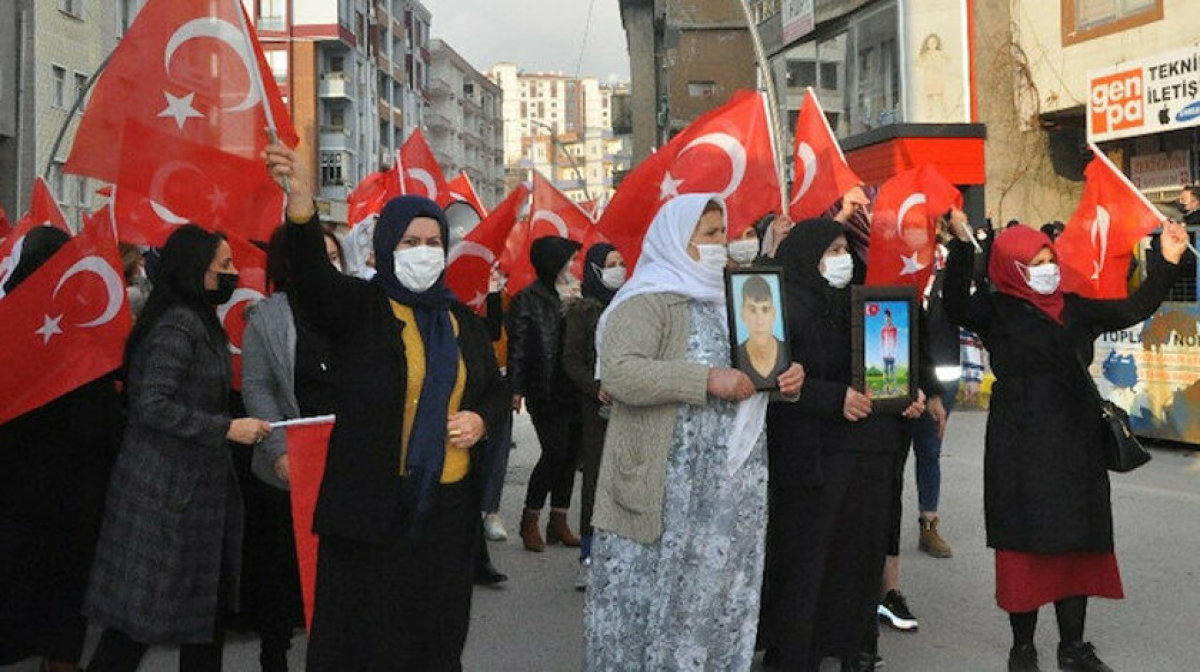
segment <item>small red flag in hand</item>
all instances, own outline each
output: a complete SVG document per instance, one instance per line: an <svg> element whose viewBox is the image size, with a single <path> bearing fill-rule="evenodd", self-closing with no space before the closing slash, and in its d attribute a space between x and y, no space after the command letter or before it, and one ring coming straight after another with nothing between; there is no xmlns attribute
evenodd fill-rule
<svg viewBox="0 0 1200 672"><path fill-rule="evenodd" d="M4 286L18 264L24 238L29 231L40 226L53 226L71 234L64 215L48 186L41 177L37 177L33 185L29 210L23 215L7 236L0 240L0 298L5 297Z"/></svg>
<svg viewBox="0 0 1200 672"><path fill-rule="evenodd" d="M869 259L867 266L866 284L871 286L908 285L924 288L931 273L937 244L936 233L936 219L954 208L962 208L962 196L956 187L944 178L934 166L928 164L902 172L883 184L875 201L870 233Z"/></svg>
<svg viewBox="0 0 1200 672"><path fill-rule="evenodd" d="M399 165L403 179L403 193L413 195L424 196L444 206L444 199L448 191L444 176L420 129L415 129L399 151Z"/></svg>
<svg viewBox="0 0 1200 672"><path fill-rule="evenodd" d="M1094 157L1085 170L1085 186L1080 203L1054 245L1062 273L1062 289L1089 298L1124 298L1127 294L1127 275L1136 242L1159 227L1164 218L1105 156L1093 146Z"/></svg>
<svg viewBox="0 0 1200 672"><path fill-rule="evenodd" d="M472 206L482 219L488 217L488 212L478 195L467 173L463 171L447 185L446 196L440 205L444 208L454 202L463 202Z"/></svg>
<svg viewBox="0 0 1200 672"><path fill-rule="evenodd" d="M132 323L117 244L111 224L94 220L0 302L0 386L5 392L0 398L0 425L41 406L119 367L123 361L124 348Z"/></svg>
<svg viewBox="0 0 1200 672"><path fill-rule="evenodd" d="M503 253L520 211L529 195L529 188L522 184L517 187L492 213L472 230L464 239L450 250L447 262L446 283L459 299L480 313L484 310L490 273L493 265L497 263Z"/></svg>
<svg viewBox="0 0 1200 672"><path fill-rule="evenodd" d="M779 181L765 99L761 93L740 90L723 106L700 117L644 161L625 177L598 224L602 233L618 247L631 268L637 263L642 241L652 219L666 201L683 193L716 193L725 200L728 223L728 238L734 239L761 217L779 207Z"/></svg>
<svg viewBox="0 0 1200 672"><path fill-rule="evenodd" d="M289 483L293 522L306 626L311 630L315 591L316 571L319 540L312 530L315 506L324 472L329 440L335 421L331 416L327 418L315 418L312 424L296 424L285 427L289 473Z"/></svg>
<svg viewBox="0 0 1200 672"><path fill-rule="evenodd" d="M824 215L841 196L854 187L863 183L849 166L812 88L808 86L797 121L794 151L795 185L790 207L790 218L796 222Z"/></svg>

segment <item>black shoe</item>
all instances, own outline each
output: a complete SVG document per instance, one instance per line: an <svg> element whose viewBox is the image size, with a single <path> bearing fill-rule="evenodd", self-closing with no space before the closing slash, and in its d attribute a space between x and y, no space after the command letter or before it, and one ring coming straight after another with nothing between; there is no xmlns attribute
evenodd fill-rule
<svg viewBox="0 0 1200 672"><path fill-rule="evenodd" d="M898 630L905 631L916 631L919 626L918 620L908 607L905 597L897 590L890 590L878 606L877 612L879 621L885 623Z"/></svg>
<svg viewBox="0 0 1200 672"><path fill-rule="evenodd" d="M484 586L492 586L508 581L508 576L498 570L489 562L481 564L477 564L474 576L474 584Z"/></svg>
<svg viewBox="0 0 1200 672"><path fill-rule="evenodd" d="M876 664L877 656L872 653L861 653L856 656L843 660L841 668L842 672L874 672L876 669Z"/></svg>
<svg viewBox="0 0 1200 672"><path fill-rule="evenodd" d="M1041 672L1038 663L1038 656L1036 648L1033 644L1022 644L1013 646L1009 653L1008 668L1008 672Z"/></svg>
<svg viewBox="0 0 1200 672"><path fill-rule="evenodd" d="M1087 642L1063 642L1058 645L1058 659L1059 669L1074 672L1113 672L1112 668L1107 665L1099 659L1092 644Z"/></svg>

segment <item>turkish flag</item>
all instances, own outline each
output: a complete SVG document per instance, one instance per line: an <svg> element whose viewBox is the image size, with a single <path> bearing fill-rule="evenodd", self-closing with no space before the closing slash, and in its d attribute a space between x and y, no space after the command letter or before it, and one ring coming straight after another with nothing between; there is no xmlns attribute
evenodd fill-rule
<svg viewBox="0 0 1200 672"><path fill-rule="evenodd" d="M456 201L467 203L473 207L480 216L484 218L488 217L488 211L484 206L466 172L463 171L447 185L447 193L442 208Z"/></svg>
<svg viewBox="0 0 1200 672"><path fill-rule="evenodd" d="M5 297L4 286L19 262L24 238L29 231L40 226L53 226L71 234L64 215L48 186L41 177L36 177L31 192L30 207L8 234L0 242L0 298Z"/></svg>
<svg viewBox="0 0 1200 672"><path fill-rule="evenodd" d="M796 221L823 216L841 196L854 187L861 185L862 181L849 166L831 129L819 102L811 87L807 87L804 101L800 110L795 131L794 158L795 177L794 190L789 209L791 220Z"/></svg>
<svg viewBox="0 0 1200 672"><path fill-rule="evenodd" d="M126 33L94 87L65 168L67 172L89 176L132 189L177 214L207 228L239 231L252 239L265 240L271 229L263 221L282 222L284 194L270 177L259 155L270 141L264 129L273 123L282 142L294 146L298 140L272 75L241 3L206 0L149 0Z"/></svg>
<svg viewBox="0 0 1200 672"><path fill-rule="evenodd" d="M401 148L399 155L399 164L403 177L403 193L424 196L440 204L448 191L443 173L419 128L413 131Z"/></svg>
<svg viewBox="0 0 1200 672"><path fill-rule="evenodd" d="M764 95L751 91L739 91L723 106L701 116L629 173L604 211L598 227L620 250L631 268L637 263L643 237L653 217L666 201L682 193L717 193L724 199L728 216L728 238L733 239L759 219L779 206L779 180Z"/></svg>
<svg viewBox="0 0 1200 672"><path fill-rule="evenodd" d="M285 428L288 459L290 495L297 556L306 626L311 629L315 591L317 556L319 544L318 536L312 531L315 506L324 474L330 436L335 422L331 418L320 423L291 425Z"/></svg>
<svg viewBox="0 0 1200 672"><path fill-rule="evenodd" d="M241 350L245 326L245 309L263 299L267 295L266 268L266 253L252 243L235 233L227 231L223 232L231 248L234 265L239 275L238 286L228 302L217 307L217 315L228 336L233 366L233 389L241 390L242 370Z"/></svg>
<svg viewBox="0 0 1200 672"><path fill-rule="evenodd" d="M568 238L577 242L582 242L594 224L590 214L569 198L538 172L534 170L530 221L531 239L553 236Z"/></svg>
<svg viewBox="0 0 1200 672"><path fill-rule="evenodd" d="M909 285L924 288L932 271L937 244L936 233L936 219L954 208L962 208L962 196L956 187L944 178L933 165L926 164L898 174L883 184L875 201L870 233L869 262L867 266L866 284L870 286Z"/></svg>
<svg viewBox="0 0 1200 672"><path fill-rule="evenodd" d="M179 226L189 223L188 219L180 216L146 196L137 193L130 187L114 187L109 188L109 202L106 208L111 209L111 215L116 222L118 239L122 242L153 247L162 247L170 236Z"/></svg>
<svg viewBox="0 0 1200 672"><path fill-rule="evenodd" d="M522 184L517 187L488 217L481 222L459 243L451 249L447 260L446 283L458 298L481 314L485 308L491 269L504 252L518 215L529 195L529 188Z"/></svg>
<svg viewBox="0 0 1200 672"><path fill-rule="evenodd" d="M506 241L504 251L500 258L500 267L507 277L506 289L511 297L532 283L536 278L536 272L529 257L529 250L531 241L529 221L525 219L517 222L513 227Z"/></svg>
<svg viewBox="0 0 1200 672"><path fill-rule="evenodd" d="M1085 170L1085 186L1080 203L1054 245L1062 273L1062 289L1089 298L1124 298L1127 294L1127 275L1135 244L1160 226L1164 218L1105 156L1093 146L1094 157Z"/></svg>
<svg viewBox="0 0 1200 672"><path fill-rule="evenodd" d="M132 325L116 238L111 226L93 222L49 259L0 303L0 389L6 391L0 397L0 425L41 406L119 367L122 363L125 343Z"/></svg>
<svg viewBox="0 0 1200 672"><path fill-rule="evenodd" d="M386 203L403 194L403 189L399 175L399 162L393 168L386 171L372 173L362 180L359 185L347 196L348 215L347 220L348 226L352 228L381 212Z"/></svg>

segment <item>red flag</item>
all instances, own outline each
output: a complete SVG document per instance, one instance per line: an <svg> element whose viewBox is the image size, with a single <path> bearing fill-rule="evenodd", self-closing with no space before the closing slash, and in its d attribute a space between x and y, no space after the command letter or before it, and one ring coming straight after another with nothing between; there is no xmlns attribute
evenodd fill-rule
<svg viewBox="0 0 1200 672"><path fill-rule="evenodd" d="M111 187L110 192L110 201L111 213L116 222L119 241L131 244L161 247L177 227L190 222L187 218L181 217L162 205L128 187Z"/></svg>
<svg viewBox="0 0 1200 672"><path fill-rule="evenodd" d="M529 195L529 189L523 184L517 187L497 208L450 251L447 262L446 283L459 299L480 313L484 310L490 272L492 267L506 250L506 243L515 225L517 216Z"/></svg>
<svg viewBox="0 0 1200 672"><path fill-rule="evenodd" d="M416 128L405 142L399 153L399 165L404 177L403 190L405 194L421 195L439 203L448 190L442 171L420 130Z"/></svg>
<svg viewBox="0 0 1200 672"><path fill-rule="evenodd" d="M266 253L252 243L232 232L223 232L231 248L234 265L239 275L238 285L229 301L217 308L217 315L229 338L229 346L232 357L233 369L233 389L241 390L242 371L241 350L245 325L245 311L247 307L263 299L267 295L266 278Z"/></svg>
<svg viewBox="0 0 1200 672"><path fill-rule="evenodd" d="M564 194L538 172L534 170L530 222L531 239L552 236L567 238L581 243L594 224L590 214Z"/></svg>
<svg viewBox="0 0 1200 672"><path fill-rule="evenodd" d="M306 626L311 629L315 591L316 569L319 540L312 530L315 506L324 472L329 440L334 424L333 419L324 422L289 426L285 429L288 457L290 496Z"/></svg>
<svg viewBox="0 0 1200 672"><path fill-rule="evenodd" d="M209 229L233 230L263 241L282 217L283 193L268 174L259 156L269 141L264 129L273 122L282 141L295 146L297 138L278 90L241 3L204 0L151 0L140 12L111 57L111 61L95 85L66 166L67 172L86 175L132 189L166 208Z"/></svg>
<svg viewBox="0 0 1200 672"><path fill-rule="evenodd" d="M45 181L40 177L36 177L31 193L30 207L4 239L0 241L0 299L4 296L4 286L19 261L21 253L21 244L26 234L34 228L41 226L53 226L71 234L64 215Z"/></svg>
<svg viewBox="0 0 1200 672"><path fill-rule="evenodd" d="M472 184L467 173L463 171L447 185L447 193L441 204L443 208L456 201L464 202L472 206L482 218L486 218L488 213Z"/></svg>
<svg viewBox="0 0 1200 672"><path fill-rule="evenodd" d="M0 209L0 243L12 232L12 226L7 217L5 212L1 206Z"/></svg>
<svg viewBox="0 0 1200 672"><path fill-rule="evenodd" d="M866 279L866 285L912 285L923 289L931 273L936 249L936 219L953 208L962 206L962 196L955 186L946 180L934 166L927 164L898 174L883 184L875 201L870 234L869 260Z"/></svg>
<svg viewBox="0 0 1200 672"><path fill-rule="evenodd" d="M598 227L620 250L631 268L636 264L643 237L653 217L665 201L682 193L718 193L724 198L728 214L729 238L733 238L779 205L779 183L770 128L763 94L739 90L727 104L700 117L629 173L604 211Z"/></svg>
<svg viewBox="0 0 1200 672"><path fill-rule="evenodd" d="M110 226L91 224L49 259L0 303L0 382L0 425L41 406L119 367L132 322L116 239Z"/></svg>
<svg viewBox="0 0 1200 672"><path fill-rule="evenodd" d="M1136 242L1160 226L1164 218L1105 156L1093 146L1094 158L1085 169L1085 185L1081 201L1055 245L1062 273L1062 286L1064 291L1076 293L1089 298L1124 298L1127 293L1127 275Z"/></svg>
<svg viewBox="0 0 1200 672"><path fill-rule="evenodd" d="M811 87L807 87L804 101L797 120L794 151L795 185L789 211L793 222L824 215L835 202L845 193L863 182L849 166L833 133L818 100Z"/></svg>
<svg viewBox="0 0 1200 672"><path fill-rule="evenodd" d="M529 249L531 242L529 223L527 219L516 223L512 229L506 242L504 251L500 258L500 268L507 276L507 290L510 295L514 295L532 283L536 278L536 272L529 257Z"/></svg>
<svg viewBox="0 0 1200 672"><path fill-rule="evenodd" d="M379 214L388 201L401 195L403 190L399 177L399 162L393 168L387 171L370 173L348 196L347 201L348 211L347 222L349 227L353 228L370 217Z"/></svg>

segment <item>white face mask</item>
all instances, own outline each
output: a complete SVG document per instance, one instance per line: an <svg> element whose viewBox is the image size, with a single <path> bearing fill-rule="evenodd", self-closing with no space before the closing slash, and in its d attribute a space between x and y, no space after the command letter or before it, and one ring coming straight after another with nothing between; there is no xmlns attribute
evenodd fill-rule
<svg viewBox="0 0 1200 672"><path fill-rule="evenodd" d="M617 266L613 267L600 269L600 275L601 283L607 288L611 290L617 290L625 283L626 277L626 268L622 266Z"/></svg>
<svg viewBox="0 0 1200 672"><path fill-rule="evenodd" d="M824 257L823 261L824 268L821 272L822 277L835 289L841 289L849 285L853 277L854 269L854 259L849 253Z"/></svg>
<svg viewBox="0 0 1200 672"><path fill-rule="evenodd" d="M759 243L757 239L740 239L729 243L728 248L729 257L736 263L740 265L747 265L753 262L758 255L759 249Z"/></svg>
<svg viewBox="0 0 1200 672"><path fill-rule="evenodd" d="M698 263L712 270L720 271L727 267L729 258L727 246L723 244L700 244L692 243L697 249L699 256Z"/></svg>
<svg viewBox="0 0 1200 672"><path fill-rule="evenodd" d="M414 292L424 292L435 284L445 268L445 256L443 248L422 245L394 252L394 272L396 277L404 287Z"/></svg>
<svg viewBox="0 0 1200 672"><path fill-rule="evenodd" d="M579 280L570 272L570 265L568 264L560 272L556 280L555 286L560 299L566 299L575 298L581 296L581 288Z"/></svg>
<svg viewBox="0 0 1200 672"><path fill-rule="evenodd" d="M1058 264L1054 263L1047 263L1036 266L1028 266L1027 270L1029 274L1028 285L1037 293L1043 295L1049 295L1053 294L1058 290L1061 278Z"/></svg>

